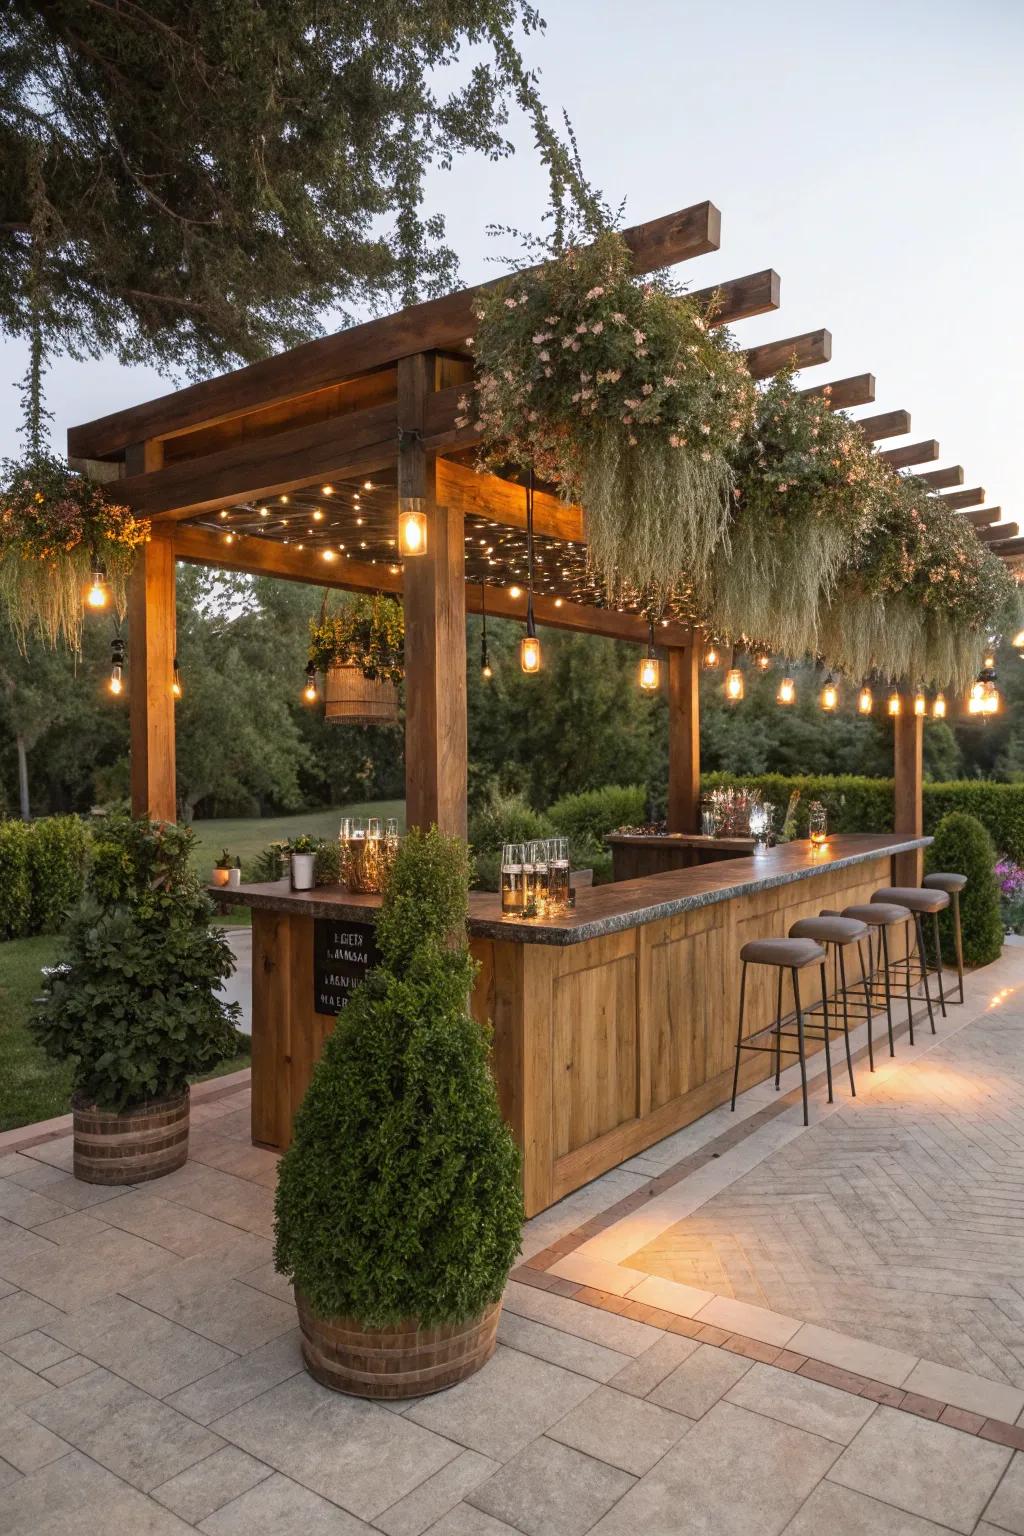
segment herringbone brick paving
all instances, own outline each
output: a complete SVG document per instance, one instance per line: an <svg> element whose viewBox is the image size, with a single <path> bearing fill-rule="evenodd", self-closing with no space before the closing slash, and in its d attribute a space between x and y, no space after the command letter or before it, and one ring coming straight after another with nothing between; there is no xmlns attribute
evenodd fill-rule
<svg viewBox="0 0 1024 1536"><path fill-rule="evenodd" d="M855 1104L829 1116L626 1260L628 1265L1024 1388L1024 1008L1016 1004L986 1014L905 1070L873 1084Z"/></svg>

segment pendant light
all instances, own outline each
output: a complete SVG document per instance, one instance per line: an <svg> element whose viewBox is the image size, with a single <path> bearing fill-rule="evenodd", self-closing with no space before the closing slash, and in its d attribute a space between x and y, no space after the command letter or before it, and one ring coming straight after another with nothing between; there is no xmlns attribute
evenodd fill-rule
<svg viewBox="0 0 1024 1536"><path fill-rule="evenodd" d="M533 605L534 560L533 535L534 475L531 467L526 489L527 523L527 553L528 575L526 632L520 643L520 659L522 672L535 675L541 668L541 645L536 633Z"/></svg>
<svg viewBox="0 0 1024 1536"><path fill-rule="evenodd" d="M795 681L788 676L781 679L776 696L777 703L783 706L792 706L796 700L796 688Z"/></svg>
<svg viewBox="0 0 1024 1536"><path fill-rule="evenodd" d="M305 669L305 680L302 695L303 701L309 704L315 703L318 697L317 674L315 663L310 659Z"/></svg>
<svg viewBox="0 0 1024 1536"><path fill-rule="evenodd" d="M660 683L660 662L656 654L654 640L654 623L653 618L649 618L649 632L647 652L640 662L638 679L641 690L649 694L653 694L658 690Z"/></svg>
<svg viewBox="0 0 1024 1536"><path fill-rule="evenodd" d="M399 502L398 533L398 543L399 553L405 558L412 558L423 555L427 552L427 518L424 499L417 497L400 497Z"/></svg>
<svg viewBox="0 0 1024 1536"><path fill-rule="evenodd" d="M104 610L109 604L110 598L110 589L105 570L102 565L94 564L91 574L90 583L85 596L85 604L94 611Z"/></svg>
<svg viewBox="0 0 1024 1536"><path fill-rule="evenodd" d="M736 664L736 655L734 647L731 657L731 664L726 674L724 685L724 690L726 698L729 703L736 703L743 699L745 691L744 677L742 671Z"/></svg>
<svg viewBox="0 0 1024 1536"><path fill-rule="evenodd" d="M889 695L887 703L887 712L890 717L898 717L902 711L902 701L898 689L894 688Z"/></svg>
<svg viewBox="0 0 1024 1536"><path fill-rule="evenodd" d="M772 661L771 655L765 648L761 647L756 650L754 654L754 664L758 671L765 673L771 669Z"/></svg>
<svg viewBox="0 0 1024 1536"><path fill-rule="evenodd" d="M975 682L972 686L968 702L968 713L988 717L995 714L1000 710L1001 698L996 683L995 654L990 649L984 655L981 669Z"/></svg>
<svg viewBox="0 0 1024 1536"><path fill-rule="evenodd" d="M172 695L175 701L180 700L183 693L177 656L173 657L172 672L172 680L171 687Z"/></svg>
<svg viewBox="0 0 1024 1536"><path fill-rule="evenodd" d="M721 657L719 648L717 642L710 639L703 655L703 665L708 669L714 669L719 665Z"/></svg>
<svg viewBox="0 0 1024 1536"><path fill-rule="evenodd" d="M1013 647L1018 650L1024 650L1024 628L1015 634L1011 642Z"/></svg>
<svg viewBox="0 0 1024 1536"><path fill-rule="evenodd" d="M927 714L927 700L923 688L919 685L916 690L913 699L913 713L915 717L922 718Z"/></svg>
<svg viewBox="0 0 1024 1536"><path fill-rule="evenodd" d="M943 692L939 691L935 696L932 707L932 717L938 719L946 719L947 707L945 698Z"/></svg>
<svg viewBox="0 0 1024 1536"><path fill-rule="evenodd" d="M481 650L481 676L488 681L493 675L493 671L489 662L486 621L486 584L481 581L481 605L482 627Z"/></svg>
<svg viewBox="0 0 1024 1536"><path fill-rule="evenodd" d="M820 705L823 711L831 713L836 710L839 700L839 690L831 671L827 677L820 696Z"/></svg>
<svg viewBox="0 0 1024 1536"><path fill-rule="evenodd" d="M859 715L866 716L871 714L873 710L873 694L869 685L866 680L862 685L858 695L857 707Z"/></svg>
<svg viewBox="0 0 1024 1536"><path fill-rule="evenodd" d="M115 632L115 636L111 642L111 670L108 685L108 691L115 696L120 696L124 690L125 647L124 642L119 632Z"/></svg>

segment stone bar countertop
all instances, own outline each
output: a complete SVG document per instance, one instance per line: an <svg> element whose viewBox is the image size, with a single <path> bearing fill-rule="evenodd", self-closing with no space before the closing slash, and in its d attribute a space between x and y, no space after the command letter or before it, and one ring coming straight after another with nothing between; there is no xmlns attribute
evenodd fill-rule
<svg viewBox="0 0 1024 1536"><path fill-rule="evenodd" d="M497 893L471 892L468 929L471 935L511 942L570 945L673 916L684 911L809 878L820 873L928 846L931 837L847 833L830 836L824 847L814 849L808 841L794 841L754 855L578 890L575 909L563 915L525 920L502 917ZM209 890L217 901L302 916L364 920L380 907L381 896L353 894L341 887L326 887L304 892L293 892L288 881Z"/></svg>
<svg viewBox="0 0 1024 1536"><path fill-rule="evenodd" d="M714 850L734 851L738 854L751 851L756 840L751 836L717 836L698 833L636 833L614 832L605 836L604 840L607 844L640 845L661 847L673 845Z"/></svg>

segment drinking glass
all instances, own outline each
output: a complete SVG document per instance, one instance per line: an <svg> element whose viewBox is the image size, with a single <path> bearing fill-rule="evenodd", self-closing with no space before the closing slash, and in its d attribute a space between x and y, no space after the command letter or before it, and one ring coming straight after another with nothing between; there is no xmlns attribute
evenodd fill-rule
<svg viewBox="0 0 1024 1536"><path fill-rule="evenodd" d="M548 890L548 908L550 912L559 913L568 910L570 874L569 841L563 837L548 839L547 848Z"/></svg>
<svg viewBox="0 0 1024 1536"><path fill-rule="evenodd" d="M382 835L382 822L380 818L376 817L368 818L366 835L370 838L376 839L380 839Z"/></svg>
<svg viewBox="0 0 1024 1536"><path fill-rule="evenodd" d="M523 848L521 844L508 843L503 845L501 865L501 898L503 915L522 916L526 905L523 860Z"/></svg>
<svg viewBox="0 0 1024 1536"><path fill-rule="evenodd" d="M385 826L385 835L388 841L397 841L399 838L398 819L394 818L387 818Z"/></svg>
<svg viewBox="0 0 1024 1536"><path fill-rule="evenodd" d="M546 840L533 840L529 847L529 861L532 867L532 894L539 915L543 915L547 910L548 890L548 869Z"/></svg>
<svg viewBox="0 0 1024 1536"><path fill-rule="evenodd" d="M820 847L826 844L828 833L827 814L824 806L821 802L815 801L809 805L808 828L810 841L814 847Z"/></svg>

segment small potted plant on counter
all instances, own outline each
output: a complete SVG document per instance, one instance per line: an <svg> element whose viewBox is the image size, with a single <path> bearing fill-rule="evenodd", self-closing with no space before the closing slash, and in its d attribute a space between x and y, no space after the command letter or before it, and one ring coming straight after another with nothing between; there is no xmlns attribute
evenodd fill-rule
<svg viewBox="0 0 1024 1536"><path fill-rule="evenodd" d="M211 875L211 885L215 887L228 887L231 883L231 871L234 866L234 862L228 850L224 849L214 865Z"/></svg>
<svg viewBox="0 0 1024 1536"><path fill-rule="evenodd" d="M474 971L465 934L469 864L465 845L434 830L410 833L398 852L376 926L381 961L353 994L325 1048L295 1123L293 1143L281 1162L276 1203L276 1265L295 1285L305 1363L316 1380L337 1390L382 1400L421 1396L451 1385L480 1368L493 1352L503 1289L518 1250L523 1217L518 1151L500 1112L488 1063L489 1035L468 1013Z"/></svg>
<svg viewBox="0 0 1024 1536"><path fill-rule="evenodd" d="M316 858L319 846L319 840L308 835L300 835L290 840L288 846L291 886L294 891L312 890L315 885L315 874Z"/></svg>
<svg viewBox="0 0 1024 1536"><path fill-rule="evenodd" d="M31 1027L48 1055L73 1065L74 1173L83 1181L100 1184L135 1184L166 1174L185 1163L188 1151L189 1079L238 1053L237 1005L222 1002L218 988L234 969L234 956L222 932L209 926L213 908L190 867L195 835L186 828L111 815L96 835L86 892L67 922L65 963L48 973Z"/></svg>

